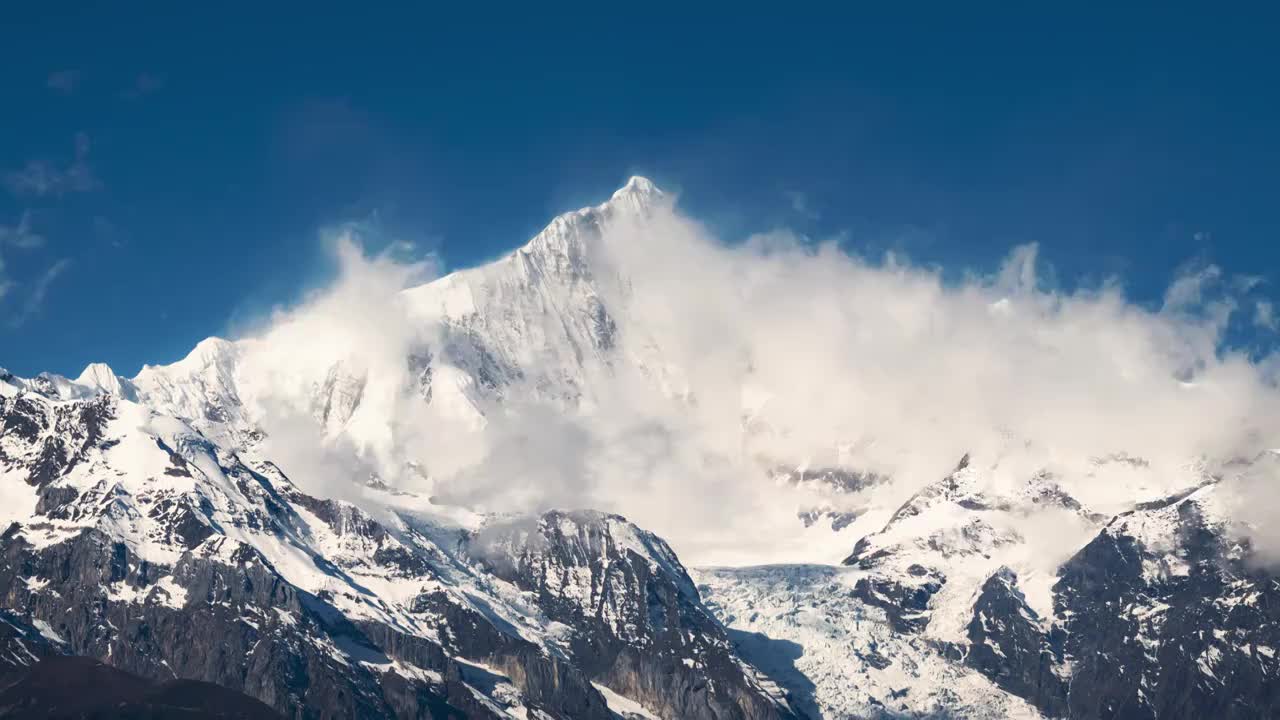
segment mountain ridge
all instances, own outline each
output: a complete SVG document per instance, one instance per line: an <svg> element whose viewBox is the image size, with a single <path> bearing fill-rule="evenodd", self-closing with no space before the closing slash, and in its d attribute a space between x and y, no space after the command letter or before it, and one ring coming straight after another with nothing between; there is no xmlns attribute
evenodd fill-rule
<svg viewBox="0 0 1280 720"><path fill-rule="evenodd" d="M1275 711L1275 575L1253 563L1230 518L1228 483L1272 460L1264 455L1234 466L1169 469L1127 455L1088 463L1108 481L1074 488L1049 469L1022 466L1016 436L997 449L981 447L906 494L891 478L851 462L823 465L804 457L752 457L752 433L781 434L764 401L740 392L741 455L762 469L754 485L740 477L733 492L762 492L790 523L787 538L808 553L809 564L688 568L673 545L613 512L558 506L498 513L484 506L492 484L535 485L520 465L484 466L450 487L434 454L464 453L466 439L511 429L513 418L547 424L564 417L590 422L615 378L638 378L639 391L687 409L707 402L649 325L631 315L635 284L615 265L605 241L660 241L680 229L661 218L675 200L642 178L633 178L606 203L559 216L527 244L492 263L380 296L375 310L409 327L383 358L362 347L294 347L312 328L306 315L287 315L293 335L203 340L184 359L125 378L93 363L74 381L46 373L30 379L0 373L0 607L21 630L0 639L14 658L26 658L47 627L73 654L92 657L154 681L178 676L215 682L301 716L612 718L632 715L724 720L962 715L969 717L1261 717ZM433 413L433 430L454 432L419 456L401 450L431 441L397 413ZM371 316L357 314L344 339L360 340ZM280 457L282 436L315 458ZM541 448L517 433L517 461ZM338 486L309 477L332 472ZM727 493L713 513L735 506Z"/></svg>

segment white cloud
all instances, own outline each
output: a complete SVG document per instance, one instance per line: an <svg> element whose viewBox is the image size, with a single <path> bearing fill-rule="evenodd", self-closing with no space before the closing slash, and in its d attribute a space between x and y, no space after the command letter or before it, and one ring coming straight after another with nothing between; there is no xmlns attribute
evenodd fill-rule
<svg viewBox="0 0 1280 720"><path fill-rule="evenodd" d="M5 251L9 248L21 250L29 250L42 246L45 241L44 237L34 230L30 211L24 211L15 225L10 226L0 225L0 300L4 299L17 284L6 276Z"/></svg>
<svg viewBox="0 0 1280 720"><path fill-rule="evenodd" d="M52 283L70 267L71 263L70 259L63 258L58 260L41 274L32 285L20 310L9 318L9 324L14 327L20 326L40 311L44 303Z"/></svg>
<svg viewBox="0 0 1280 720"><path fill-rule="evenodd" d="M1254 552L1249 558L1259 565L1275 568L1280 565L1280 525L1277 521L1278 511L1276 499L1280 484L1280 454L1276 449L1262 453L1255 461L1242 471L1231 476L1223 492L1223 509L1228 512L1234 533L1250 542Z"/></svg>
<svg viewBox="0 0 1280 720"><path fill-rule="evenodd" d="M32 228L32 213L28 210L23 212L16 224L11 226L0 225L0 247L7 246L19 249L30 249L42 246L46 239Z"/></svg>
<svg viewBox="0 0 1280 720"><path fill-rule="evenodd" d="M1255 309L1253 321L1257 327L1272 331L1276 331L1280 326L1275 315L1273 302L1264 300L1255 301Z"/></svg>
<svg viewBox="0 0 1280 720"><path fill-rule="evenodd" d="M1199 269L1187 271L1173 282L1167 290L1164 297L1164 307L1166 311L1177 311L1200 306L1203 293L1221 280L1222 272L1217 265L1209 265Z"/></svg>
<svg viewBox="0 0 1280 720"><path fill-rule="evenodd" d="M246 397L253 398L251 410L264 419L272 435L269 446L287 468L290 461L312 471L304 475L332 490L349 486L353 477L368 476L378 465L391 463L393 437L385 445L367 444L348 448L320 442L327 429L304 421L315 414L309 403L312 383L326 381L333 366L341 364L344 374L371 378L360 390L362 415L399 421L404 412L407 358L425 330L413 326L405 316L398 290L430 279L436 273L434 261L403 263L392 258L404 248L395 244L383 255L366 258L354 237L355 225L335 231L328 240L340 267L334 283L290 309L279 309L257 326L244 333L256 339L246 343L242 364ZM317 447L330 446L325 455L317 456Z"/></svg>
<svg viewBox="0 0 1280 720"><path fill-rule="evenodd" d="M784 232L760 236L739 247L724 246L701 225L674 212L659 211L644 225L616 224L599 245L597 278L626 276L626 282L600 284L599 293L619 326L619 358L650 357L658 347L662 364L638 369L628 360L589 370L586 410L567 413L519 387L480 426L468 427L423 405L407 357L438 340L439 328L413 314L397 291L428 276L432 268L364 257L349 234L337 244L345 269L333 287L274 317L251 344L246 360L260 411L291 429L273 434L284 452L336 485L369 471L423 491L501 511L588 505L618 511L666 536L694 563L774 551L796 539L796 496L764 476L768 465L844 462L894 478L877 491L888 504L943 476L967 452L999 482L1012 482L1048 467L1072 493L1100 508L1124 499L1121 473L1138 474L1148 493L1181 488L1191 463L1252 456L1280 442L1280 395L1267 367L1222 346L1226 322L1239 305L1218 267L1202 267L1174 280L1157 311L1129 301L1118 281L1068 292L1041 281L1035 245L1014 248L1000 268L949 286L938 271L892 256L874 261L847 254L831 243L811 246ZM310 443L282 440L298 433L289 423L310 413L307 390L339 362L354 376L368 375L360 408L347 430L349 460L317 462ZM1100 469L1094 459L1122 454L1145 459L1146 468ZM654 375L665 373L676 392L658 393ZM1275 514L1268 494L1252 510Z"/></svg>
<svg viewBox="0 0 1280 720"><path fill-rule="evenodd" d="M39 159L29 161L22 169L5 173L4 184L14 195L34 197L59 196L70 193L86 192L98 189L102 186L87 162L91 146L89 135L79 131L74 137L75 151L74 159L65 166Z"/></svg>

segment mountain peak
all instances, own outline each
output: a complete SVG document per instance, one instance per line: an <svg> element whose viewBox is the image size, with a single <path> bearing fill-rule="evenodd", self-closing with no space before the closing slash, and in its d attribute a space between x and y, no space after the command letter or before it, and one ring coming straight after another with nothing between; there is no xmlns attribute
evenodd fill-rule
<svg viewBox="0 0 1280 720"><path fill-rule="evenodd" d="M669 202L669 196L648 179L641 176L633 176L605 202L564 213L556 217L539 233L527 243L523 250L537 254L549 252L565 259L554 261L562 270L579 261L574 259L581 255L583 238L599 236L604 224L620 218L648 218L656 208Z"/></svg>
<svg viewBox="0 0 1280 720"><path fill-rule="evenodd" d="M643 216L648 214L653 208L666 200L668 196L650 180L641 176L632 176L623 186L613 193L609 201L598 209L615 212L632 213Z"/></svg>
<svg viewBox="0 0 1280 720"><path fill-rule="evenodd" d="M83 386L94 392L116 395L131 400L136 399L136 391L131 382L118 376L109 365L99 362L95 362L87 365L81 374L73 382L77 385Z"/></svg>
<svg viewBox="0 0 1280 720"><path fill-rule="evenodd" d="M163 375L183 376L202 372L209 368L214 368L219 372L229 372L238 357L239 347L237 343L217 337L208 337L198 343L183 359L167 365L145 365L132 382L145 385L158 374Z"/></svg>
<svg viewBox="0 0 1280 720"><path fill-rule="evenodd" d="M82 384L90 384L100 381L104 379L113 378L115 374L111 367L105 363L99 362L88 363L75 382Z"/></svg>
<svg viewBox="0 0 1280 720"><path fill-rule="evenodd" d="M81 385L110 392L118 387L119 383L113 370L109 365L99 362L94 362L88 364L74 382Z"/></svg>
<svg viewBox="0 0 1280 720"><path fill-rule="evenodd" d="M186 357L178 363L195 368L208 366L214 364L222 364L227 357L234 354L236 347L233 342L217 337L209 337L200 341Z"/></svg>
<svg viewBox="0 0 1280 720"><path fill-rule="evenodd" d="M628 196L660 196L664 194L651 180L642 176L631 176L626 183L613 194L612 199L618 199Z"/></svg>

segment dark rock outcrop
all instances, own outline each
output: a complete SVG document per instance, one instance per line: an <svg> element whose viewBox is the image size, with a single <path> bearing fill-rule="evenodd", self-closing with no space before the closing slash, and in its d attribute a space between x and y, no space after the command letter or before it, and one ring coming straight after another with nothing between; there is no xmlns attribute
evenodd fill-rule
<svg viewBox="0 0 1280 720"><path fill-rule="evenodd" d="M1274 653L1280 644L1280 584L1273 575L1251 564L1248 549L1208 523L1199 501L1213 490L1209 487L1160 507L1144 508L1117 519L1064 566L1055 593L1060 615L1066 616L1066 652L1073 665L1069 711L1074 718L1255 718L1280 716L1280 666ZM1145 544L1139 530L1145 524L1163 526L1168 548Z"/></svg>
<svg viewBox="0 0 1280 720"><path fill-rule="evenodd" d="M725 631L702 605L695 587L673 552L661 539L634 526L619 516L586 511L564 512L548 512L536 520L488 528L470 539L466 552L494 574L536 595L538 604L549 617L574 629L568 641L574 661L593 679L628 697L634 698L664 717L726 720L794 717L788 707L766 693L735 654Z"/></svg>
<svg viewBox="0 0 1280 720"><path fill-rule="evenodd" d="M920 574L896 580L879 577L863 577L856 582L853 594L866 604L883 609L894 631L904 633L917 633L929 623L929 599L940 590L947 580L936 571L920 568Z"/></svg>
<svg viewBox="0 0 1280 720"><path fill-rule="evenodd" d="M17 720L44 720L50 718L96 718L116 720L283 720L284 716L257 700L215 684L189 680L174 680L156 683L89 658L72 656L51 656L27 668L15 677L10 677L0 694L0 716Z"/></svg>
<svg viewBox="0 0 1280 720"><path fill-rule="evenodd" d="M1049 715L1092 719L1145 718L1259 718L1280 716L1280 665L1275 654L1280 641L1280 580L1252 562L1249 547L1207 516L1204 503L1213 504L1211 484L1144 505L1119 516L1062 567L1053 595L1059 624L1049 628L1030 611L1016 589L1016 579L1005 572L991 578L984 587L969 628L972 643L965 661L1011 692L1027 699Z"/></svg>
<svg viewBox="0 0 1280 720"><path fill-rule="evenodd" d="M1067 683L1063 676L1061 634L1046 632L1042 627L1042 621L1029 606L1017 585L1017 575L1007 568L1002 568L985 582L973 607L973 617L968 626L969 645L964 662L989 678L1004 690L1029 701L1050 717L1060 717L1066 714Z"/></svg>

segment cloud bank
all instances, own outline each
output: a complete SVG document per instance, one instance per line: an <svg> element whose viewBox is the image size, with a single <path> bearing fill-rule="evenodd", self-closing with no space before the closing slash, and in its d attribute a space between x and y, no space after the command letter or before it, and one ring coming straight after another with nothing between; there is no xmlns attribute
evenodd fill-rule
<svg viewBox="0 0 1280 720"><path fill-rule="evenodd" d="M589 249L599 298L617 326L618 345L608 365L583 361L584 401L569 406L540 396L535 388L509 388L501 404L479 402L484 422L469 424L421 399L421 368L414 360L439 349L450 319L426 318L397 291L429 278L435 268L364 255L350 232L337 245L343 268L337 283L276 316L246 344L245 365L256 407L292 475L319 478L332 491L362 474L485 510L522 512L554 507L593 507L618 511L668 537L682 554L698 562L734 561L814 542L797 531L796 508L814 500L891 508L924 484L941 478L968 452L996 487L1012 486L1048 469L1081 501L1104 512L1188 486L1229 460L1253 458L1280 443L1280 400L1272 358L1256 359L1225 344L1234 314L1257 312L1218 267L1199 268L1172 281L1161 307L1145 307L1126 298L1120 279L1066 292L1045 283L1034 244L1013 248L1000 267L947 284L939 271L893 255L869 259L777 231L733 247L668 206L642 221L614 223ZM843 466L892 478L870 492L816 499L769 477L778 466ZM333 413L313 406L314 387L353 380L345 397L358 397L358 407L341 428L332 426ZM1245 519L1254 525L1274 517L1274 503L1257 498ZM1267 554L1280 548L1266 533L1250 535ZM1264 495L1252 479L1230 491ZM317 438L334 457L314 455ZM525 376L545 376L532 359Z"/></svg>

